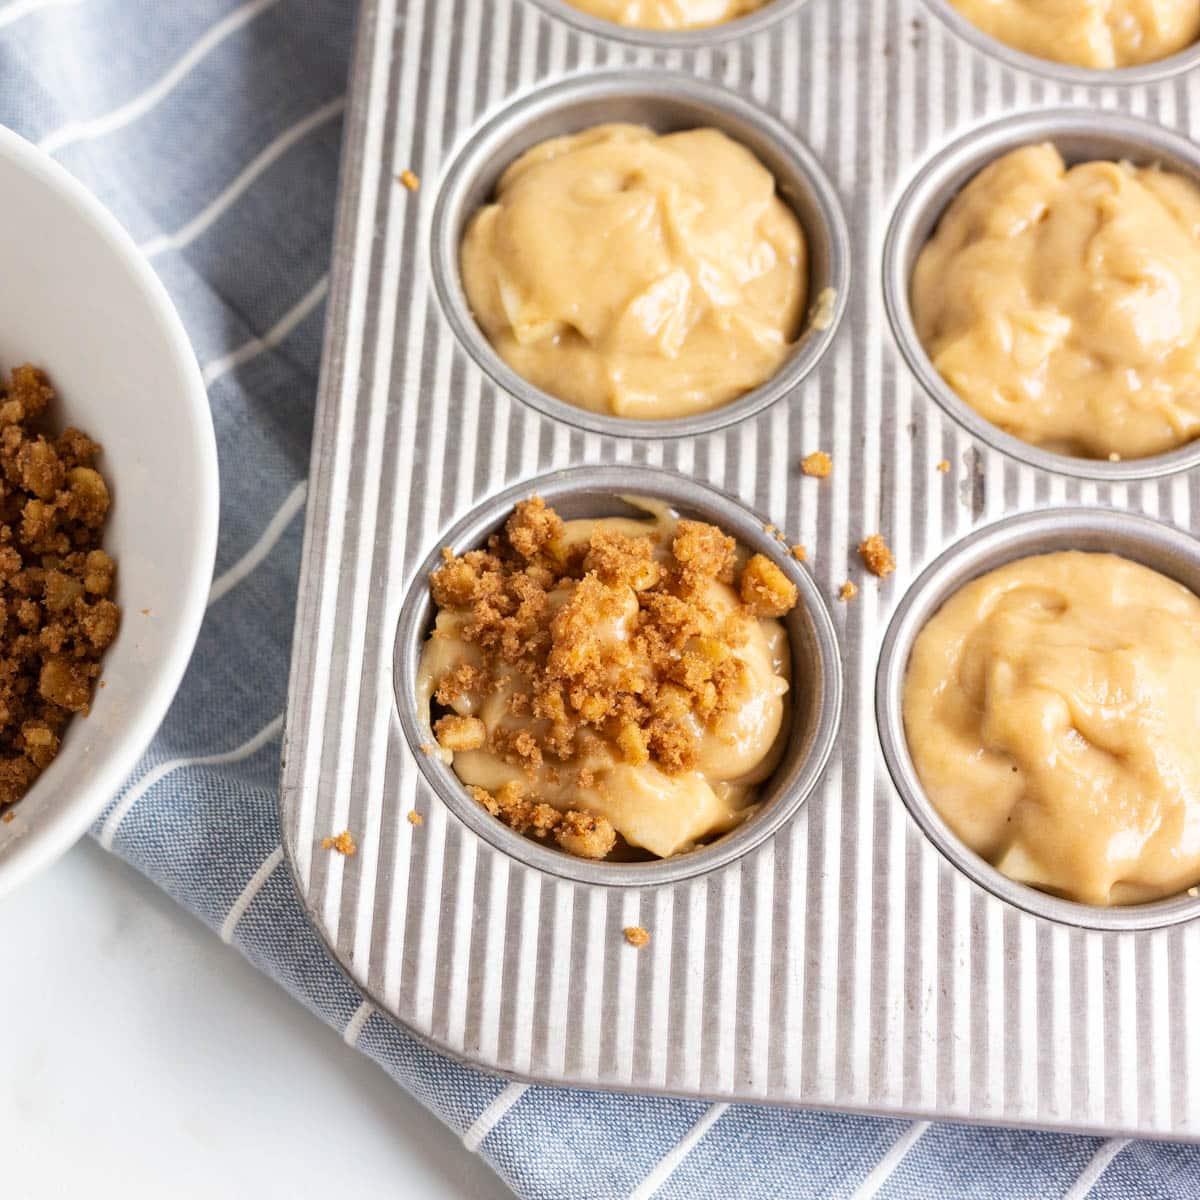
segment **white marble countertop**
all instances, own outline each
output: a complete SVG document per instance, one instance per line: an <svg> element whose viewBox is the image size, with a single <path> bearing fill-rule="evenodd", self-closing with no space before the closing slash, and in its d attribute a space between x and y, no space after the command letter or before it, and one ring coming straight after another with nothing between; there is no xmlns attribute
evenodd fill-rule
<svg viewBox="0 0 1200 1200"><path fill-rule="evenodd" d="M0 1023L4 1058L0 1105L0 1147L5 1147L2 1190L5 1200L32 1200L83 1195L210 1200L215 1195L273 1197L343 1195L357 1198L419 1196L424 1200L500 1200L511 1195L486 1165L389 1078L137 873L85 840L61 862L0 902Z"/></svg>

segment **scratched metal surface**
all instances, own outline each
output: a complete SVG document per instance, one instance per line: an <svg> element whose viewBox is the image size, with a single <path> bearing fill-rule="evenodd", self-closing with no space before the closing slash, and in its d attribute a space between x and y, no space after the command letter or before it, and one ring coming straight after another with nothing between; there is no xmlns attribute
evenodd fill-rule
<svg viewBox="0 0 1200 1200"><path fill-rule="evenodd" d="M527 0L364 0L354 80L288 715L281 820L288 860L313 920L348 972L400 1022L442 1050L487 1068L553 1083L1187 1137L1200 1130L1200 1026L1189 1014L1200 971L1200 923L1125 934L1078 930L1026 914L983 891L938 855L901 804L881 755L872 703L877 655L891 613L920 569L967 532L1009 513L1054 505L1115 505L1189 527L1196 477L1099 484L1033 468L970 437L919 388L895 348L882 306L880 251L892 208L918 166L954 137L1012 111L1065 104L1128 111L1194 134L1200 85L1194 74L1133 87L1080 88L1016 69L972 45L917 0L811 0L765 32L683 50L650 49L581 31ZM392 691L392 649L398 613L415 568L451 524L501 488L556 467L603 462L658 464L718 485L810 548L812 574L833 607L848 692L839 742L822 783L784 828L752 854L707 876L666 887L609 890L545 876L503 856L454 819L424 784L400 733ZM429 240L440 180L471 129L529 90L572 73L627 66L673 70L719 82L776 114L816 155L837 186L851 227L854 278L845 321L816 373L769 410L715 434L662 442L580 432L500 392L458 345L431 286ZM832 602L860 536L885 531L900 564L893 580L865 585L853 604ZM816 446L830 450L837 468L824 484L799 475L798 458ZM351 827L360 851L349 860L314 849L323 834ZM653 931L649 949L630 953L618 933L632 923ZM414 195L393 182L408 167L424 180ZM414 805L426 815L419 828L405 819Z"/></svg>

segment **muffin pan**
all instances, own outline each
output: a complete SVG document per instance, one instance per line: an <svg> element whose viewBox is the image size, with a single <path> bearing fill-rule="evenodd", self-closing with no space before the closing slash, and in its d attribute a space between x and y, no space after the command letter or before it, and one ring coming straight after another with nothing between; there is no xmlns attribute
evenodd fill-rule
<svg viewBox="0 0 1200 1200"><path fill-rule="evenodd" d="M702 34L659 39L582 20L551 0L364 0L347 132L325 360L315 436L281 794L282 843L302 901L333 954L382 1009L435 1048L489 1070L547 1083L1194 1139L1200 1136L1200 1038L1189 1008L1200 982L1200 925L1191 896L1112 915L1063 904L1002 879L949 840L912 780L895 701L913 633L954 585L1034 546L1116 549L1198 587L1200 558L1188 530L1200 499L1196 451L1110 465L1041 454L977 424L939 384L907 327L907 271L945 202L980 166L1013 145L1050 136L1072 157L1121 153L1196 173L1200 77L1122 72L1129 85L1087 87L1050 65L1038 76L931 13L935 0L778 0L754 19ZM800 704L791 747L758 818L676 863L576 865L491 823L465 800L453 776L411 749L425 740L411 691L415 652L431 615L424 581L440 547L477 541L534 487L573 514L640 491L717 520L747 544L774 545L767 524L808 548L808 562L787 567L804 592L792 629ZM556 402L507 375L471 320L457 278L457 237L507 161L544 136L615 118L670 128L710 122L751 145L776 174L813 244L814 299L826 279L845 317L804 342L779 378L745 399L676 430L599 418ZM898 570L884 582L864 573L854 546L876 531L892 546ZM349 859L319 849L320 838L349 827L360 849ZM803 477L799 459L819 448L833 457L829 480ZM635 951L620 935L629 924L647 928L651 944ZM395 182L404 169L422 177L416 193ZM846 603L836 597L848 577L861 589Z"/></svg>
<svg viewBox="0 0 1200 1200"><path fill-rule="evenodd" d="M774 0L736 20L704 29L669 31L616 26L576 7L564 0L533 0L550 16L573 26L585 34L610 38L656 49L683 48L700 48L751 35L766 30L805 4L809 0Z"/></svg>

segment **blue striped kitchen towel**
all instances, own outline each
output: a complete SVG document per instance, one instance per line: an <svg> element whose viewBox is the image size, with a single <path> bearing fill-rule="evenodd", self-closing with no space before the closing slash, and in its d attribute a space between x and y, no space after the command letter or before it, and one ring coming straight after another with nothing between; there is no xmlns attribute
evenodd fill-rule
<svg viewBox="0 0 1200 1200"><path fill-rule="evenodd" d="M157 882L423 1101L524 1198L889 1197L1200 1197L1200 1151L1179 1146L559 1090L511 1084L441 1059L376 1013L333 964L306 923L281 860L275 812L278 763L318 361L353 10L352 0L0 0L0 121L49 151L107 203L143 247L174 297L201 361L216 426L223 492L216 582L194 660L173 708L135 777L96 825L98 839Z"/></svg>

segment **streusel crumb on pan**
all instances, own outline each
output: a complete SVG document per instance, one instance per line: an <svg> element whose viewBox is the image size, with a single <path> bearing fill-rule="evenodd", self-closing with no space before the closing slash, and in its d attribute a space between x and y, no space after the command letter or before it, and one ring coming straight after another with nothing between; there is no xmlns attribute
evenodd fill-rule
<svg viewBox="0 0 1200 1200"><path fill-rule="evenodd" d="M883 536L877 533L869 536L859 543L858 552L864 564L870 572L882 578L894 572L896 566L894 557Z"/></svg>

